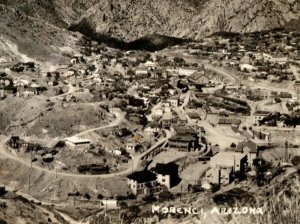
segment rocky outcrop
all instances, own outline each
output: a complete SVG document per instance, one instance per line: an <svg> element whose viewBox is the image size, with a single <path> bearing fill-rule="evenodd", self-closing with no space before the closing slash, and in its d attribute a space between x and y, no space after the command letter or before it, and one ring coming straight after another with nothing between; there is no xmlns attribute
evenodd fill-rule
<svg viewBox="0 0 300 224"><path fill-rule="evenodd" d="M15 7L22 12L28 15L38 18L43 19L60 26L71 26L87 35L92 32L127 41L132 41L147 35L154 33L174 37L199 39L205 36L219 31L240 32L246 32L259 31L283 26L293 20L298 20L300 16L299 12L300 8L300 0L189 0L141 0L137 1L133 0L104 0L46 0L42 1L34 0L29 1L11 0L0 0L0 3Z"/></svg>

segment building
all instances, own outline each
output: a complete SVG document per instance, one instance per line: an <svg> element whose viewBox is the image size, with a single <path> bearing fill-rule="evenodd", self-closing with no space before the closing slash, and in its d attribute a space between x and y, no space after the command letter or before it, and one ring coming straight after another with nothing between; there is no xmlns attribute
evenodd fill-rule
<svg viewBox="0 0 300 224"><path fill-rule="evenodd" d="M126 150L129 151L135 151L137 146L137 144L133 142L128 142L126 146Z"/></svg>
<svg viewBox="0 0 300 224"><path fill-rule="evenodd" d="M147 61L144 65L149 69L155 69L157 67L156 63L151 61Z"/></svg>
<svg viewBox="0 0 300 224"><path fill-rule="evenodd" d="M174 135L189 136L190 135L196 138L198 138L198 132L194 129L188 126L182 126L176 125L172 125L172 127L170 129L171 133L174 137Z"/></svg>
<svg viewBox="0 0 300 224"><path fill-rule="evenodd" d="M119 204L117 199L102 199L100 202L100 207L106 209L112 210L113 209L119 209Z"/></svg>
<svg viewBox="0 0 300 224"><path fill-rule="evenodd" d="M234 172L241 171L241 172L245 172L247 168L248 164L248 158L246 153L230 152L223 151L218 153L210 159L210 167L216 168L217 167L232 167Z"/></svg>
<svg viewBox="0 0 300 224"><path fill-rule="evenodd" d="M271 112L269 111L256 111L254 114L255 125L256 124L260 124L263 119L267 116L271 114Z"/></svg>
<svg viewBox="0 0 300 224"><path fill-rule="evenodd" d="M67 138L65 140L66 143L70 148L75 149L80 149L82 150L89 149L91 142L89 139L84 139L74 136L73 137Z"/></svg>
<svg viewBox="0 0 300 224"><path fill-rule="evenodd" d="M148 74L148 68L144 66L139 66L141 67L137 67L135 71L135 75L139 77L146 77Z"/></svg>
<svg viewBox="0 0 300 224"><path fill-rule="evenodd" d="M157 178L155 174L154 173L147 170L145 170L141 171L135 172L127 176L127 182L129 187L134 195L142 194L146 194L147 193L147 189L151 190L153 188L157 186Z"/></svg>
<svg viewBox="0 0 300 224"><path fill-rule="evenodd" d="M248 162L250 166L253 166L253 162L256 158L261 156L262 152L265 151L265 150L273 147L273 145L264 141L258 140L249 140L249 139L239 143L236 148L235 151L236 152L244 154L246 153L248 158Z"/></svg>
<svg viewBox="0 0 300 224"><path fill-rule="evenodd" d="M175 108L179 106L179 98L177 97L172 97L166 101L169 102L171 107L175 107Z"/></svg>
<svg viewBox="0 0 300 224"><path fill-rule="evenodd" d="M210 82L210 79L204 74L204 70L203 72L196 72L192 74L188 77L188 80L190 85L194 85L203 87L207 86Z"/></svg>
<svg viewBox="0 0 300 224"><path fill-rule="evenodd" d="M200 114L196 112L189 112L188 115L190 119L193 123L196 123L201 120Z"/></svg>
<svg viewBox="0 0 300 224"><path fill-rule="evenodd" d="M168 145L169 149L174 149L180 151L187 152L194 151L196 150L198 146L198 142L196 138L192 136L184 136L176 135L168 139Z"/></svg>
<svg viewBox="0 0 300 224"><path fill-rule="evenodd" d="M167 164L157 163L156 166L150 171L153 171L157 176L157 182L162 185L167 187L169 189L178 184L180 180L178 176L178 165L172 162Z"/></svg>
<svg viewBox="0 0 300 224"><path fill-rule="evenodd" d="M198 69L193 67L182 67L184 68L179 68L178 73L180 74L178 75L185 76L189 76L196 72L197 72Z"/></svg>
<svg viewBox="0 0 300 224"><path fill-rule="evenodd" d="M15 149L27 148L28 144L27 142L26 142L18 136L11 136L11 138L7 141L7 145L12 148Z"/></svg>
<svg viewBox="0 0 300 224"><path fill-rule="evenodd" d="M246 153L228 152L219 152L211 158L210 163L210 169L206 171L205 175L208 182L216 184L220 184L224 185L229 184L233 181L235 172L245 173L247 169L248 165L248 158Z"/></svg>
<svg viewBox="0 0 300 224"><path fill-rule="evenodd" d="M218 123L220 125L234 125L239 126L241 124L241 120L239 119L232 118L220 117Z"/></svg>
<svg viewBox="0 0 300 224"><path fill-rule="evenodd" d="M169 128L173 125L183 126L186 125L187 121L187 119L183 117L179 117L178 115L173 115L172 112L166 112L168 113L164 113L163 116L161 120L161 124L162 128L168 129Z"/></svg>

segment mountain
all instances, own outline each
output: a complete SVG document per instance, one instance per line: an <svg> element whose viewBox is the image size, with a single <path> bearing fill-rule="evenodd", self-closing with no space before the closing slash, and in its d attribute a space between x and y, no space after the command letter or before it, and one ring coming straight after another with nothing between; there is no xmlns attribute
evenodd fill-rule
<svg viewBox="0 0 300 224"><path fill-rule="evenodd" d="M27 19L24 24L31 22L30 20L39 21L47 26L53 25L64 30L68 28L73 31L78 31L85 35L101 40L113 41L117 43L125 42L130 43L146 36L150 36L154 34L185 39L200 39L216 32L238 32L240 33L265 30L284 26L292 21L299 21L300 0L159 0L154 0L150 1L146 0L88 0L14 0L0 0L0 8L3 11L12 11L14 15ZM10 19L12 21L16 18L12 16Z"/></svg>

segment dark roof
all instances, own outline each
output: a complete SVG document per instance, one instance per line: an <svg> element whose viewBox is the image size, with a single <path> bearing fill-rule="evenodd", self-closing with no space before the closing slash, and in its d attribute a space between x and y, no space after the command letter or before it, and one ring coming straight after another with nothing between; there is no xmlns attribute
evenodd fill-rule
<svg viewBox="0 0 300 224"><path fill-rule="evenodd" d="M135 172L127 176L128 179L134 180L138 182L139 183L144 183L156 180L156 175L153 173L147 170L145 170L141 171Z"/></svg>
<svg viewBox="0 0 300 224"><path fill-rule="evenodd" d="M188 135L189 136L180 136L176 135L174 136L170 138L169 137L169 141L180 141L187 142L196 141L196 138L192 136Z"/></svg>
<svg viewBox="0 0 300 224"><path fill-rule="evenodd" d="M240 119L226 118L220 118L218 122L218 124L226 124L231 125L229 124L239 125L241 124L241 120Z"/></svg>
<svg viewBox="0 0 300 224"><path fill-rule="evenodd" d="M257 111L253 114L255 115L266 116L270 114L272 112L268 111Z"/></svg>
<svg viewBox="0 0 300 224"><path fill-rule="evenodd" d="M18 136L11 136L11 139L14 141L16 141L20 139L20 137Z"/></svg>
<svg viewBox="0 0 300 224"><path fill-rule="evenodd" d="M152 169L153 171L154 172L158 174L167 175L178 175L178 165L174 163L171 162L167 164L158 163L155 165L157 166Z"/></svg>
<svg viewBox="0 0 300 224"><path fill-rule="evenodd" d="M193 135L197 134L197 131L194 129L188 126L184 126L183 128L183 126L173 125L174 131L175 131L177 135L182 136Z"/></svg>

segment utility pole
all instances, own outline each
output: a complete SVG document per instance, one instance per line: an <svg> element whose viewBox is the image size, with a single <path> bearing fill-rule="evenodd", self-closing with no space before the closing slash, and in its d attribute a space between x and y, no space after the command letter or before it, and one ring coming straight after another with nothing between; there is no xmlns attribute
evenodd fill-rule
<svg viewBox="0 0 300 224"><path fill-rule="evenodd" d="M33 161L32 154L32 148L31 151L31 169L32 167L32 159Z"/></svg>
<svg viewBox="0 0 300 224"><path fill-rule="evenodd" d="M30 179L31 175L29 174L28 183L28 187L29 191L30 189L31 185L30 187L31 183L30 185Z"/></svg>
<svg viewBox="0 0 300 224"><path fill-rule="evenodd" d="M285 162L288 163L288 141L286 141L285 144Z"/></svg>

